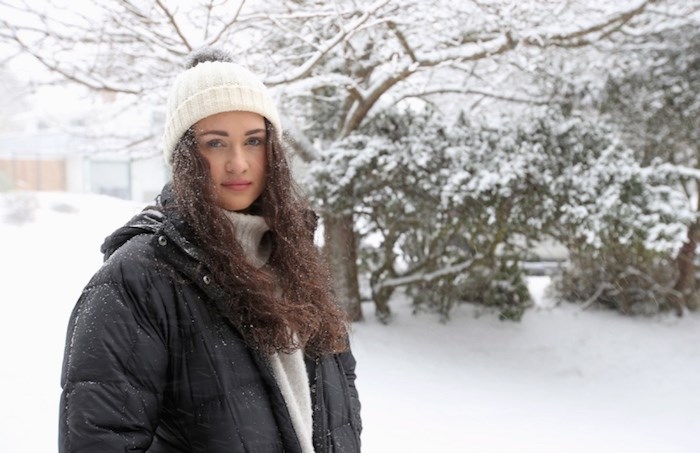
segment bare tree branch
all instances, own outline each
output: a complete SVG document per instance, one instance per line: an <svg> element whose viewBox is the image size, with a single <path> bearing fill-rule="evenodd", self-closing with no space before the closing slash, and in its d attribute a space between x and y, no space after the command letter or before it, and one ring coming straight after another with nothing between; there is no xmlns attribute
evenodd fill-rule
<svg viewBox="0 0 700 453"><path fill-rule="evenodd" d="M204 38L205 42L208 39L209 35L209 30L212 13L214 6L214 1L216 0L210 0L206 6L206 10L207 10L205 23L204 30Z"/></svg>
<svg viewBox="0 0 700 453"><path fill-rule="evenodd" d="M230 21L224 25L214 37L206 43L209 45L213 44L219 41L226 32L232 27L234 23L236 23L239 18L242 9L244 5L246 0L241 0L241 1L234 15Z"/></svg>
<svg viewBox="0 0 700 453"><path fill-rule="evenodd" d="M119 92L127 94L140 94L140 90L135 90L110 84L103 81L91 80L79 77L64 70L57 64L50 62L42 55L36 52L21 39L18 35L14 34L13 38L22 51L30 55L52 72L59 74L67 80L83 85L91 89L98 91L104 90L109 91Z"/></svg>
<svg viewBox="0 0 700 453"><path fill-rule="evenodd" d="M442 277L453 275L463 272L473 266L477 260L473 259L461 263L446 267L436 271L428 273L421 273L419 272L407 275L403 275L395 278L388 278L377 284L377 290L384 288L403 286L418 282L429 282Z"/></svg>
<svg viewBox="0 0 700 453"><path fill-rule="evenodd" d="M281 113L283 123L286 129L286 139L295 151L298 156L305 162L312 162L318 159L318 152L306 135L299 128L291 118Z"/></svg>
<svg viewBox="0 0 700 453"><path fill-rule="evenodd" d="M369 7L358 19L348 26L348 28L340 31L311 57L295 71L290 74L284 74L280 76L268 78L265 82L268 86L273 86L286 83L289 83L307 76L316 65L321 61L323 57L341 42L346 39L359 28L378 10L387 4L391 0L380 0Z"/></svg>
<svg viewBox="0 0 700 453"><path fill-rule="evenodd" d="M542 99L526 98L515 96L511 96L480 90L455 87L454 88L447 87L428 90L424 90L414 93L407 93L398 98L395 103L408 98L422 98L433 95L444 94L476 95L499 100L515 103L519 103L533 105L546 105L551 103L551 101Z"/></svg>
<svg viewBox="0 0 700 453"><path fill-rule="evenodd" d="M167 16L175 31L189 51L192 51L193 49L192 45L190 44L188 40L182 32L173 14L169 10L162 2L162 0L156 0L156 3L166 16Z"/></svg>
<svg viewBox="0 0 700 453"><path fill-rule="evenodd" d="M418 62L415 54L411 48L402 32L398 29L396 25L393 21L390 20L386 22L388 27L394 32L402 46L406 52L409 56L412 62Z"/></svg>
<svg viewBox="0 0 700 453"><path fill-rule="evenodd" d="M414 65L395 75L389 77L374 86L368 94L364 96L364 102L356 103L350 111L339 136L340 137L345 137L358 128L361 123L374 105L380 98L380 97L400 81L404 80L418 69L418 64Z"/></svg>
<svg viewBox="0 0 700 453"><path fill-rule="evenodd" d="M637 6L633 7L628 10L620 12L604 21L593 24L575 31L567 32L546 32L532 36L526 37L521 40L523 44L538 47L544 47L548 45L563 45L565 41L572 41L599 32L604 32L608 27L626 23L634 17L640 14L651 4L656 2L656 0L641 0Z"/></svg>
<svg viewBox="0 0 700 453"><path fill-rule="evenodd" d="M422 67L429 67L447 63L453 61L465 62L483 59L487 57L504 53L515 48L517 44L517 42L508 31L507 33L479 44L470 44L459 46L444 50L433 52L429 55L419 56L418 61Z"/></svg>

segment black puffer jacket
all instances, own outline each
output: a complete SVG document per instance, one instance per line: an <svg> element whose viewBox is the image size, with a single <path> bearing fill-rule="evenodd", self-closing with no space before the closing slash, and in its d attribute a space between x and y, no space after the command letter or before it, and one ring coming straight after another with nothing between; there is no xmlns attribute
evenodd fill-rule
<svg viewBox="0 0 700 453"><path fill-rule="evenodd" d="M222 316L217 306L226 295L206 274L202 253L187 240L183 223L162 207L172 203L168 188L161 195L162 206L145 211L109 237L103 246L106 261L84 290L70 318L63 367L59 438L60 451L100 453L134 451L163 452L302 452L288 412L267 360L246 346L236 329ZM312 394L314 432L313 439L316 452L359 452L361 426L357 393L355 389L354 358L348 353L306 359Z"/></svg>

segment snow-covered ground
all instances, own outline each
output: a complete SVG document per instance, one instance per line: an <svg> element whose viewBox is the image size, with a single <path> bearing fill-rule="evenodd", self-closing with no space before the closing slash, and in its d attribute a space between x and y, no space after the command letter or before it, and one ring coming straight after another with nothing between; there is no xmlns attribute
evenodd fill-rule
<svg viewBox="0 0 700 453"><path fill-rule="evenodd" d="M365 306L367 321L354 325L353 343L358 362L358 384L363 402L364 452L546 452L683 453L700 452L700 315L627 319L611 312L581 311L571 305L548 309L545 293L548 278L534 278L529 283L541 307L528 312L521 323L500 322L494 315L469 306L458 307L449 323L441 325L433 315L412 316L410 307L400 299L394 300L394 322L385 327L373 319L370 306ZM136 204L98 196L46 193L22 195L34 218L22 224L7 221L8 200L18 195L0 195L0 299L2 306L0 396L0 451L11 453L56 451L60 370L67 319L80 290L102 261L98 250L103 237L141 208Z"/></svg>

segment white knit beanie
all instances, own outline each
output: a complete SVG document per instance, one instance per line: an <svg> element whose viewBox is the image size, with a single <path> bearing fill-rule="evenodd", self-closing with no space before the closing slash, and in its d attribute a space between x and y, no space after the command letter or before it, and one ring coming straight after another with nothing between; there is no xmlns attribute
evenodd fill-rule
<svg viewBox="0 0 700 453"><path fill-rule="evenodd" d="M281 139L282 133L279 116L273 100L264 84L249 70L232 62L229 55L217 49L203 48L190 54L186 71L177 76L172 85L168 96L163 150L166 163L171 165L173 151L184 133L194 124L200 120L218 113L230 111L247 111L260 114L271 123L277 136Z"/></svg>

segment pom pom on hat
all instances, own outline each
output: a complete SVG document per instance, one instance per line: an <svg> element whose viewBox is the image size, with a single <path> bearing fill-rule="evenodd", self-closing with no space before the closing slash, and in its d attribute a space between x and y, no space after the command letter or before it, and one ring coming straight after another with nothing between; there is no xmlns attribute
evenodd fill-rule
<svg viewBox="0 0 700 453"><path fill-rule="evenodd" d="M191 52L186 58L185 69L189 69L194 67L201 63L209 61L216 61L233 63L234 60L230 54L222 49L209 47L203 47Z"/></svg>
<svg viewBox="0 0 700 453"><path fill-rule="evenodd" d="M163 152L166 163L172 164L172 154L179 140L190 127L200 120L218 113L230 111L248 111L260 114L271 123L277 136L281 139L282 131L278 112L271 96L262 81L246 68L233 62L229 54L219 49L205 47L192 52L187 58L185 71L177 76L171 87L166 106L166 122L163 140L164 144Z"/></svg>

